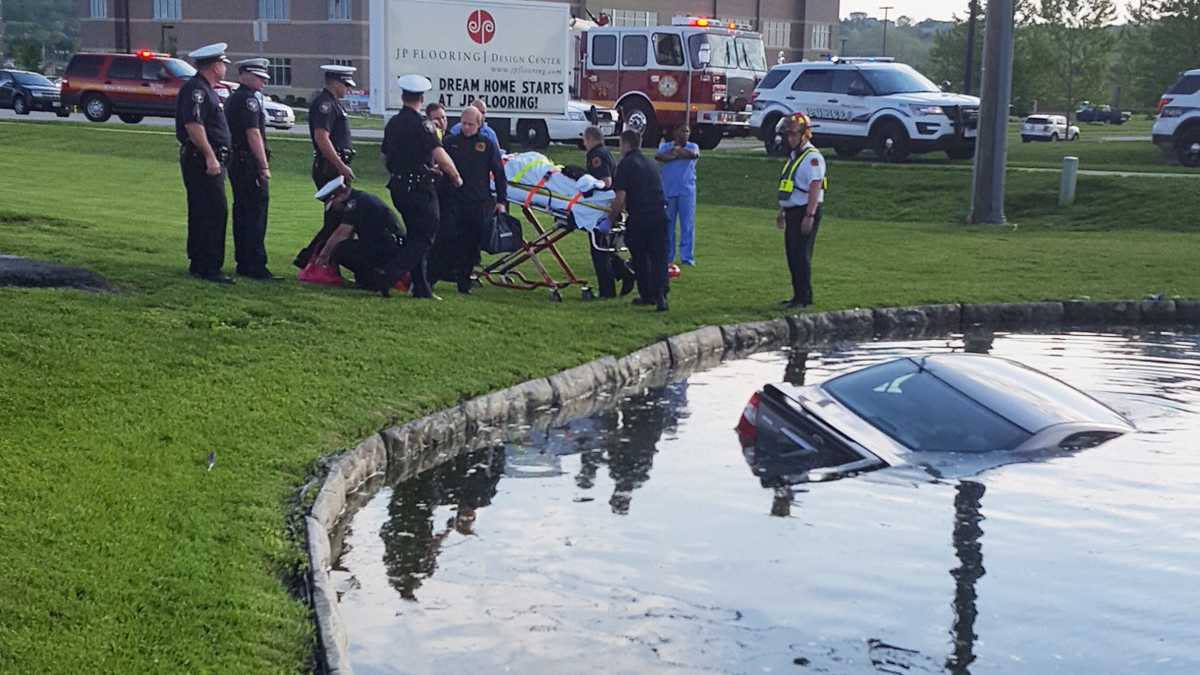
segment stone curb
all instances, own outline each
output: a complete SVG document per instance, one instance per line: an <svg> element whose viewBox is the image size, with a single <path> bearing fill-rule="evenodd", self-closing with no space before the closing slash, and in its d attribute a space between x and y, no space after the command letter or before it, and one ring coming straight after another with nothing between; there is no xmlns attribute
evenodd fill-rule
<svg viewBox="0 0 1200 675"><path fill-rule="evenodd" d="M789 316L781 319L698 329L648 346L621 358L607 356L561 372L478 397L411 422L387 428L335 457L305 520L310 572L308 580L319 641L317 665L323 672L338 675L352 674L347 655L348 640L330 575L331 566L341 548L338 525L348 518L348 497L378 476L393 482L413 477L463 452L504 442L514 424L518 432L593 412L622 391L668 382L670 377L684 377L697 369L766 348L879 336L912 337L968 330L973 327L1010 328L1070 325L1200 323L1200 300L1099 301L975 304L937 304L897 308L855 309Z"/></svg>

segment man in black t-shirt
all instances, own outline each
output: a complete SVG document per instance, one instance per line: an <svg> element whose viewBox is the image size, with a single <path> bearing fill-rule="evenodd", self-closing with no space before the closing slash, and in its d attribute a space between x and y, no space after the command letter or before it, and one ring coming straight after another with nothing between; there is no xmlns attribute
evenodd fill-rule
<svg viewBox="0 0 1200 675"><path fill-rule="evenodd" d="M254 58L237 62L240 86L228 99L225 112L232 137L232 153L229 166L230 181L233 193L233 232L238 275L260 280L276 279L267 268L267 256L265 245L269 199L269 183L271 176L269 165L269 150L266 144L264 101L261 91L270 78L267 69L270 61L264 58Z"/></svg>
<svg viewBox="0 0 1200 675"><path fill-rule="evenodd" d="M660 311L668 311L667 296L669 290L667 248L668 227L664 194L658 170L652 161L641 153L641 135L632 130L625 130L621 135L621 147L622 159L617 168L613 183L615 198L610 211L610 220L615 222L623 211L627 211L626 242L633 258L633 266L636 274L639 297L632 302L636 305L653 305Z"/></svg>
<svg viewBox="0 0 1200 675"><path fill-rule="evenodd" d="M176 135L180 145L180 167L187 195L187 252L190 262L189 270L192 275L207 281L229 284L234 281L222 272L228 211L225 189L225 164L229 157L231 136L221 100L213 87L224 78L229 60L225 57L226 43L215 43L189 53L197 67L197 74L182 87L176 101Z"/></svg>
<svg viewBox="0 0 1200 675"><path fill-rule="evenodd" d="M627 263L614 251L615 238L611 234L596 232L591 247L591 255L597 279L596 284L600 298L611 298L616 297L615 279L622 280L621 296L625 296L633 290L635 278ZM603 190L611 190L616 165L606 146L604 136L598 127L591 126L584 130L583 140L586 151L585 161L588 174L604 182Z"/></svg>
<svg viewBox="0 0 1200 675"><path fill-rule="evenodd" d="M373 194L351 189L339 175L315 194L318 200L324 202L330 218L338 224L316 255L315 262L323 266L336 265L345 267L354 273L356 285L360 288L379 292L386 297L404 273L411 270L405 259L404 229L395 213L380 199Z"/></svg>

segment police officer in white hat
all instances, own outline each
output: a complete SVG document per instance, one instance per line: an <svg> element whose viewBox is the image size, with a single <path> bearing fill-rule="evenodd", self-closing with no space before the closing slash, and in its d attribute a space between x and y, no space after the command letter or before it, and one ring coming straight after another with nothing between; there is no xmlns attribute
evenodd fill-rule
<svg viewBox="0 0 1200 675"><path fill-rule="evenodd" d="M411 259L405 255L404 231L398 217L381 199L370 193L352 189L341 176L337 176L315 193L315 198L325 204L326 210L337 224L327 239L321 242L315 256L316 262L324 266L337 265L353 271L358 287L388 296L404 273L410 271Z"/></svg>
<svg viewBox="0 0 1200 675"><path fill-rule="evenodd" d="M439 205L435 187L435 166L456 188L463 186L463 181L453 161L442 147L435 126L421 114L425 92L433 88L429 78L414 74L400 77L398 83L402 93L403 107L387 124L381 149L386 166L391 175L388 185L394 205L404 219L408 237L407 242L408 252L414 261L412 268L412 294L418 298L435 298L428 277L428 256L437 234L439 223Z"/></svg>
<svg viewBox="0 0 1200 675"><path fill-rule="evenodd" d="M214 88L224 77L229 60L225 57L226 43L217 43L192 51L189 55L196 65L197 74L182 87L176 101L176 136L181 145L180 158L181 170L187 194L188 227L187 248L191 274L204 280L220 283L233 283L233 279L222 273L228 207L224 185L224 166L228 159L232 140L221 100Z"/></svg>
<svg viewBox="0 0 1200 675"><path fill-rule="evenodd" d="M336 176L342 176L348 184L356 178L350 166L355 155L348 116L342 101L357 84L353 78L357 68L341 65L323 65L322 69L324 76L324 88L313 100L309 108L308 123L314 151L312 170L312 179L318 190ZM312 242L296 258L292 263L303 269L314 252ZM323 227L317 238L327 237L336 223L331 222L327 212Z"/></svg>
<svg viewBox="0 0 1200 675"><path fill-rule="evenodd" d="M240 86L228 99L225 111L232 137L232 154L229 165L229 173L233 194L233 213L232 218L237 274L259 280L275 280L268 268L265 246L269 198L269 181L271 177L269 162L269 150L266 143L264 100L262 89L270 79L268 70L269 60L265 58L253 58L237 62Z"/></svg>

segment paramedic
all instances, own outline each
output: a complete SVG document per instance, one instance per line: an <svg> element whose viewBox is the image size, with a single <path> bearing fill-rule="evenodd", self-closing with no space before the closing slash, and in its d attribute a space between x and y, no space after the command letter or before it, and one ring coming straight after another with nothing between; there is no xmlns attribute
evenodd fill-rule
<svg viewBox="0 0 1200 675"><path fill-rule="evenodd" d="M403 218L407 233L407 253L412 259L412 295L417 298L434 298L428 276L428 258L437 234L439 222L439 203L435 188L434 164L438 167L454 187L462 187L463 181L453 162L442 147L433 123L422 117L423 94L433 87L426 77L414 74L398 78L404 106L387 124L381 149L390 177L388 185L394 204Z"/></svg>
<svg viewBox="0 0 1200 675"><path fill-rule="evenodd" d="M662 142L657 152L656 160L662 164L661 171L662 181L667 202L668 236L667 258L669 263L676 258L676 223L678 219L680 236L678 251L681 264L695 266L694 249L696 202L696 163L700 156L698 144L689 142L690 128L685 124L675 127L671 141Z"/></svg>
<svg viewBox="0 0 1200 675"><path fill-rule="evenodd" d="M591 246L591 254L597 278L597 289L601 298L616 298L615 279L620 279L622 283L621 295L625 296L633 290L635 283L635 276L623 259L612 250L614 242L612 235L608 233L595 232L595 243L602 247ZM586 149L585 163L587 173L597 179L604 182L603 190L611 190L616 165L605 144L604 136L598 127L588 126L583 133L583 142Z"/></svg>
<svg viewBox="0 0 1200 675"><path fill-rule="evenodd" d="M798 113L780 122L790 153L779 180L778 197L780 207L777 218L777 226L785 232L785 248L792 281L792 297L782 303L790 308L806 307L812 304L811 266L814 244L820 223L825 190L827 186L825 159L811 143L812 123L804 113Z"/></svg>
<svg viewBox="0 0 1200 675"><path fill-rule="evenodd" d="M499 151L491 140L481 132L482 116L475 108L467 108L462 114L459 134L447 137L445 149L462 175L462 185L456 189L450 188L449 213L443 214L444 222L435 250L445 248L448 254L449 270L460 294L471 294L471 274L480 261L480 243L487 221L507 209L507 186L505 173L500 161ZM495 180L495 197L491 186L493 175Z"/></svg>
<svg viewBox="0 0 1200 675"><path fill-rule="evenodd" d="M624 209L628 211L626 240L632 256L639 296L633 302L634 306L654 305L660 313L668 310L667 296L668 290L667 221L661 180L656 166L640 151L642 139L640 133L627 128L621 135L621 147L622 159L616 170L612 185L615 196L610 212L610 220L615 223Z"/></svg>
<svg viewBox="0 0 1200 675"><path fill-rule="evenodd" d="M477 111L480 115L480 128L479 133L489 139L496 146L498 157L502 152L499 139L497 133L486 123L487 111L486 105L482 100L477 98L472 101L469 107ZM452 126L447 134L451 135L458 135L462 133L463 124L460 117L460 122Z"/></svg>

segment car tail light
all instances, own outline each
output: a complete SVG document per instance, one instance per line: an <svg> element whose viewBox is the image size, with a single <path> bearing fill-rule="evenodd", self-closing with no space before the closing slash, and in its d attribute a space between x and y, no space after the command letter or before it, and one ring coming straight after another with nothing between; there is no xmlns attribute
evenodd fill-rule
<svg viewBox="0 0 1200 675"><path fill-rule="evenodd" d="M1161 114L1163 108L1170 104L1173 99L1168 97L1164 97L1160 99L1157 108L1157 112Z"/></svg>
<svg viewBox="0 0 1200 675"><path fill-rule="evenodd" d="M758 434L757 425L757 420L759 408L761 404L762 397L760 392L755 392L745 407L736 429L743 446L750 446L756 443Z"/></svg>

